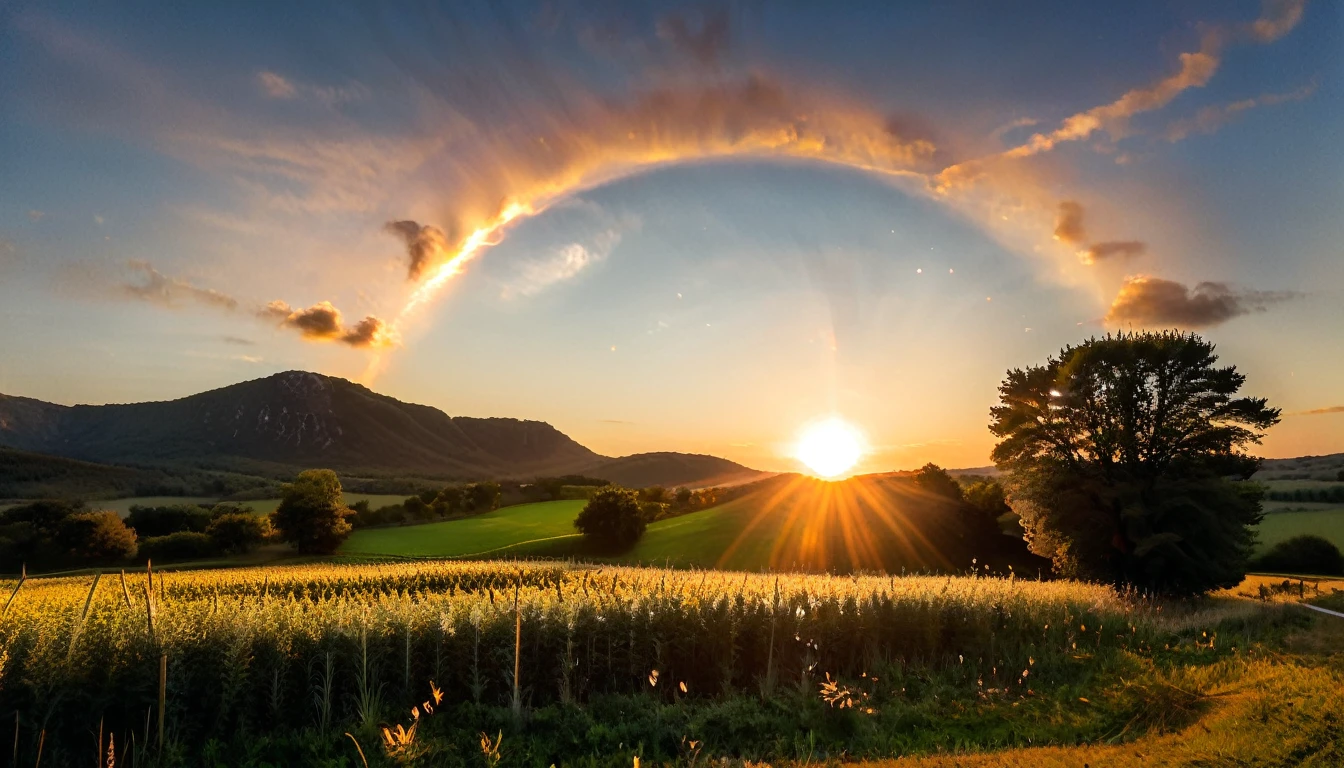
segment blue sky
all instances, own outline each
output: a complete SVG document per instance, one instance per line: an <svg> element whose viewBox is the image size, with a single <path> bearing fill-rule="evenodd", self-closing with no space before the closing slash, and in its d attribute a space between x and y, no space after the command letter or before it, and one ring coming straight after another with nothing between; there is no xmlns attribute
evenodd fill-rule
<svg viewBox="0 0 1344 768"><path fill-rule="evenodd" d="M455 414L543 418L602 453L679 450L715 453L771 470L793 468L788 446L804 423L836 412L860 426L873 448L863 469L984 464L993 441L984 426L1002 374L1108 328L1179 327L1204 333L1288 416L1265 439L1271 457L1344 450L1344 413L1306 413L1344 405L1343 317L1344 165L1344 12L1335 2L1086 3L814 5L453 4L408 12L368 5L136 7L14 3L0 13L0 392L69 403L164 399L289 369L319 370Z"/></svg>

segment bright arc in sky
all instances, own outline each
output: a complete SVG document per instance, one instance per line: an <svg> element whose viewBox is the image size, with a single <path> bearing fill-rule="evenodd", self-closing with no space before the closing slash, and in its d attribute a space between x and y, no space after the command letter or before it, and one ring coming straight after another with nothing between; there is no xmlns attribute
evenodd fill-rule
<svg viewBox="0 0 1344 768"><path fill-rule="evenodd" d="M795 457L810 469L817 477L833 478L852 468L863 455L864 443L862 436L856 428L839 417L832 417L808 426L800 435L795 451Z"/></svg>

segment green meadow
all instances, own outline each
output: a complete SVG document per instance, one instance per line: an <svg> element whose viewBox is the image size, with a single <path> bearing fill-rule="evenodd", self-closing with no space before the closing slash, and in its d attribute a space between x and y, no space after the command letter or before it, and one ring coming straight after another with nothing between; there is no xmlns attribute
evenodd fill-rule
<svg viewBox="0 0 1344 768"><path fill-rule="evenodd" d="M529 542L539 542L559 536L571 536L578 539L572 523L586 502L582 501L556 501L510 506L464 519L424 524L356 530L340 549L342 554L373 555L408 557L459 557L482 555Z"/></svg>
<svg viewBox="0 0 1344 768"><path fill-rule="evenodd" d="M1258 528L1259 536L1259 551L1263 551L1277 543L1295 536L1311 534L1323 537L1344 549L1344 506L1306 511L1288 511L1266 514Z"/></svg>

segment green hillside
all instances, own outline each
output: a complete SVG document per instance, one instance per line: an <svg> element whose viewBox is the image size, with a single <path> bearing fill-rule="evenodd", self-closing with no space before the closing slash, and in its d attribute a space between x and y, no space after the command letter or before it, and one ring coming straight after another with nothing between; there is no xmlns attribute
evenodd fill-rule
<svg viewBox="0 0 1344 768"><path fill-rule="evenodd" d="M556 501L512 506L464 519L419 525L366 529L354 532L340 550L341 554L405 556L410 557L458 557L482 554L524 543L560 536L576 535L572 523L586 501Z"/></svg>
<svg viewBox="0 0 1344 768"><path fill-rule="evenodd" d="M900 478L855 478L838 484L795 476L784 476L760 482L747 495L716 507L653 523L633 550L614 557L593 549L571 526L584 501L547 502L510 507L467 519L422 525L356 531L340 552L347 555L433 557L493 556L576 557L747 570L798 570L966 571L974 559L999 571L1010 564L1033 572L1045 563L1028 556L1020 542L998 534L992 523L968 530L958 511L919 491L910 481Z"/></svg>

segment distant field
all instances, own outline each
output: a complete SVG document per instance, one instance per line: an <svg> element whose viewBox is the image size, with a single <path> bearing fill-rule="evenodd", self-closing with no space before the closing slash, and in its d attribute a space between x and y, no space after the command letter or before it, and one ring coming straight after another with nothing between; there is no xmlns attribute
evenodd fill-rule
<svg viewBox="0 0 1344 768"><path fill-rule="evenodd" d="M341 550L342 554L406 556L411 557L453 557L480 554L522 543L559 536L575 535L573 521L586 502L581 500L536 503L512 506L464 519L428 524L359 530L353 533Z"/></svg>
<svg viewBox="0 0 1344 768"><path fill-rule="evenodd" d="M216 502L214 498L206 497L157 496L153 497L135 497L89 502L87 508L113 510L123 517L128 515L131 506L162 506L186 504L212 505Z"/></svg>
<svg viewBox="0 0 1344 768"><path fill-rule="evenodd" d="M1313 480L1294 479L1290 480L1257 480L1270 491L1316 490L1333 488L1344 484L1336 480Z"/></svg>
<svg viewBox="0 0 1344 768"><path fill-rule="evenodd" d="M1323 511L1341 508L1340 503L1318 502L1283 501L1266 500L1262 503L1265 514L1292 513L1306 511Z"/></svg>
<svg viewBox="0 0 1344 768"><path fill-rule="evenodd" d="M1310 511L1284 512L1266 515L1258 528L1260 539L1258 550L1263 551L1279 542L1298 535L1313 534L1324 537L1344 549L1344 506Z"/></svg>
<svg viewBox="0 0 1344 768"><path fill-rule="evenodd" d="M402 503L410 494L374 494L352 493L343 493L346 505L352 505L361 501L368 501L371 508L376 509L382 506ZM271 499L236 502L240 505L250 507L259 514L268 514L274 511L280 503L280 499Z"/></svg>

